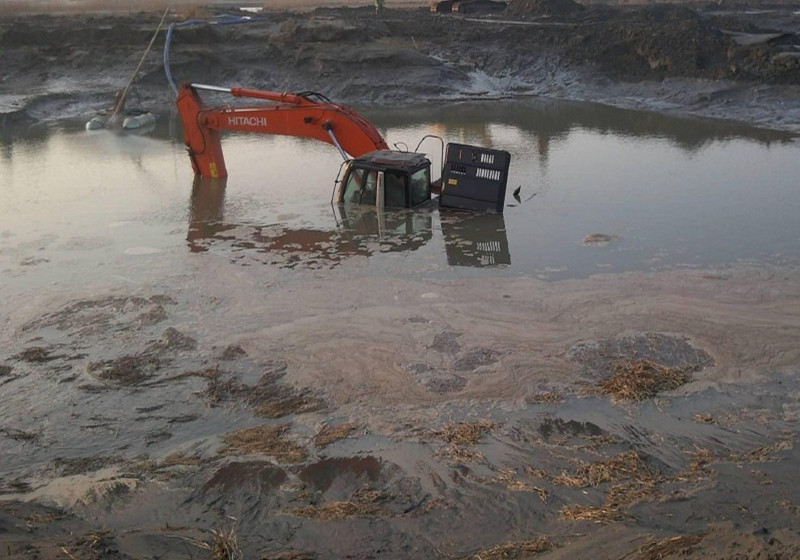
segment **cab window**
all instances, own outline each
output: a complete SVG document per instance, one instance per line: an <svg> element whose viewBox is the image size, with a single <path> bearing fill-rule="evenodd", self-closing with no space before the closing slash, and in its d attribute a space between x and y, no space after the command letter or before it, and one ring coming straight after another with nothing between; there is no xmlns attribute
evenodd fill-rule
<svg viewBox="0 0 800 560"><path fill-rule="evenodd" d="M377 172L363 169L352 169L349 174L342 197L342 201L347 203L366 204L374 205L376 198Z"/></svg>
<svg viewBox="0 0 800 560"><path fill-rule="evenodd" d="M403 208L407 207L406 196L406 192L405 175L397 172L387 171L384 177L384 203L386 207Z"/></svg>
<svg viewBox="0 0 800 560"><path fill-rule="evenodd" d="M358 203L360 199L363 180L365 170L361 169L352 169L349 174L348 178L342 198L343 203L344 202Z"/></svg>
<svg viewBox="0 0 800 560"><path fill-rule="evenodd" d="M376 201L377 179L377 171L371 170L366 172L365 182L360 201L361 204L375 205Z"/></svg>
<svg viewBox="0 0 800 560"><path fill-rule="evenodd" d="M430 199L430 171L427 167L419 170L412 174L410 178L410 206L412 207L422 203Z"/></svg>

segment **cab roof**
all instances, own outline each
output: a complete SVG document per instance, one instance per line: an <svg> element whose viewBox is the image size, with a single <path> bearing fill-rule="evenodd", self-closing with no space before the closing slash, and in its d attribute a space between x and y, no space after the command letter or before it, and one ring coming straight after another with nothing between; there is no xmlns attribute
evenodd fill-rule
<svg viewBox="0 0 800 560"><path fill-rule="evenodd" d="M354 163L360 163L363 165L380 169L389 168L401 168L412 169L417 168L423 165L431 164L425 154L410 152L404 152L388 150L376 150L365 154L353 160Z"/></svg>

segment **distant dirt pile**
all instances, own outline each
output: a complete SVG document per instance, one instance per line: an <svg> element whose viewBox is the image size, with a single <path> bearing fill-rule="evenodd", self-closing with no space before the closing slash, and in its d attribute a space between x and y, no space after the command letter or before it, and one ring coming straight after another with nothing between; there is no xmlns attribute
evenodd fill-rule
<svg viewBox="0 0 800 560"><path fill-rule="evenodd" d="M549 15L567 15L576 13L584 10L584 6L572 0L511 0L506 11L507 14L518 17L538 16Z"/></svg>
<svg viewBox="0 0 800 560"><path fill-rule="evenodd" d="M677 6L655 6L641 9L631 13L619 12L612 16L602 28L602 32L596 32L590 28L579 30L571 36L572 44L569 49L573 55L594 63L613 76L637 79L652 78L657 74L721 78L727 77L728 42L720 32L691 9Z"/></svg>

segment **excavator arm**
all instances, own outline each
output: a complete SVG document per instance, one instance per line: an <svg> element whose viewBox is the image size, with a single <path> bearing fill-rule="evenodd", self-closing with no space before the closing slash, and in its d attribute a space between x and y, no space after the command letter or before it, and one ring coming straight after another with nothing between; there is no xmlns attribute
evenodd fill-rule
<svg viewBox="0 0 800 560"><path fill-rule="evenodd" d="M282 93L244 88L228 88L184 83L179 89L177 106L184 130L184 138L195 174L205 177L226 177L227 173L220 138L220 131L225 130L265 133L315 139L335 145L342 153L357 157L375 150L389 148L382 136L369 121L349 108L324 99L316 100L301 94ZM207 107L199 96L197 90L203 89L226 93L236 97L249 98L271 102L250 106L237 106Z"/></svg>

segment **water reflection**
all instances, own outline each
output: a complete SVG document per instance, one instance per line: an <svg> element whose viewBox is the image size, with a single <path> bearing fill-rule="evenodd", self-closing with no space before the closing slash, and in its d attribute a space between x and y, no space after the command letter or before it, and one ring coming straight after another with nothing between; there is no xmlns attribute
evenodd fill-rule
<svg viewBox="0 0 800 560"><path fill-rule="evenodd" d="M414 107L413 112L418 121L434 123L450 137L464 136L477 139L487 146L496 144L493 129L500 125L513 127L536 138L540 154L546 158L550 146L566 138L576 130L591 131L602 135L611 134L628 138L647 138L666 139L688 152L694 152L715 142L733 139L751 140L768 146L774 143L792 142L798 136L790 132L757 128L740 122L696 117L680 117L658 112L622 109L597 104L536 99L487 103L482 104L477 112L474 103L457 103L444 108L440 105ZM385 127L407 126L410 109L388 110L380 112L380 124Z"/></svg>
<svg viewBox="0 0 800 560"><path fill-rule="evenodd" d="M462 212L448 212L441 210L441 227L444 238L448 264L454 266L487 267L511 264L511 259L504 217L500 214L477 214Z"/></svg>
<svg viewBox="0 0 800 560"><path fill-rule="evenodd" d="M241 224L225 222L226 179L195 178L190 199L190 222L187 237L188 246L191 252L228 251L234 259L251 259L288 268L331 268L354 256L370 256L377 253L413 252L428 244L434 236L434 219L437 214L434 206L412 210L401 209L379 211L371 207L352 205L331 205L331 229L316 227L289 227L284 224ZM439 214L448 264L452 266L487 267L510 264L511 260L503 215L443 211Z"/></svg>
<svg viewBox="0 0 800 560"><path fill-rule="evenodd" d="M0 161L9 164L13 163L15 147L20 144L24 144L27 150L37 150L41 153L47 148L47 144L50 139L57 131L43 125L33 126L23 126L18 125L4 125L0 126Z"/></svg>

